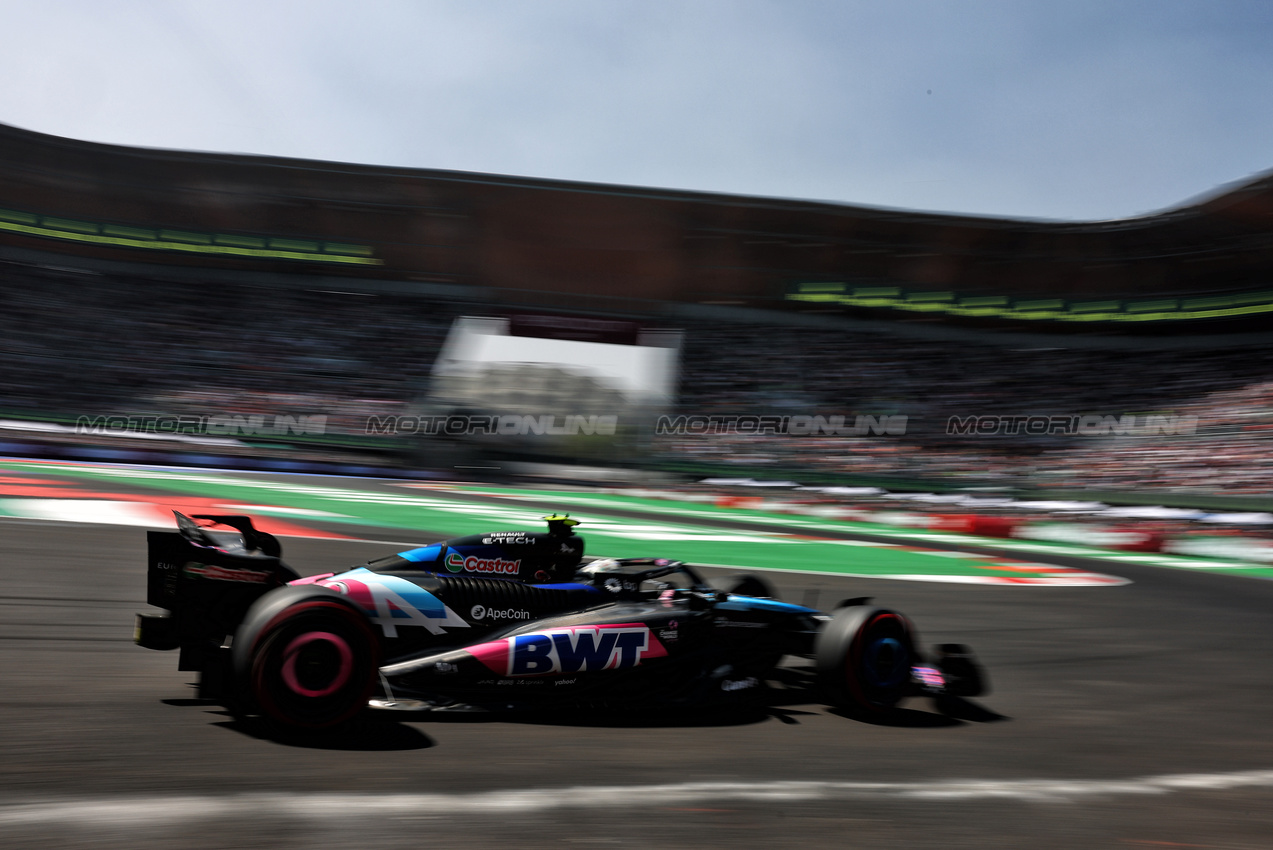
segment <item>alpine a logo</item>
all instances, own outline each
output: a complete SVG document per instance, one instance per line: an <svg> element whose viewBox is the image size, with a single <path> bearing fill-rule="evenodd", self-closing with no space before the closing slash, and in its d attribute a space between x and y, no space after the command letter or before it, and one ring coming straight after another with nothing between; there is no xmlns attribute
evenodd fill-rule
<svg viewBox="0 0 1273 850"><path fill-rule="evenodd" d="M606 626L590 626L570 627L514 636L469 648L469 653L498 675L518 677L632 668L648 660L666 656L666 649L645 625L637 623Z"/></svg>
<svg viewBox="0 0 1273 850"><path fill-rule="evenodd" d="M522 609L493 609L479 604L473 606L470 611L471 619L476 620L493 619L528 620L532 618L530 612Z"/></svg>
<svg viewBox="0 0 1273 850"><path fill-rule="evenodd" d="M468 572L479 573L491 573L505 575L516 575L520 571L521 559L508 561L499 558L485 559L473 556L465 557L456 552L451 552L445 559L445 566L452 573Z"/></svg>
<svg viewBox="0 0 1273 850"><path fill-rule="evenodd" d="M363 568L346 573L338 578L329 578L315 583L345 595L358 605L374 624L381 626L386 639L399 637L398 629L405 627L421 627L433 635L440 635L452 628L469 628L470 624L436 597L406 579L390 575L378 575Z"/></svg>

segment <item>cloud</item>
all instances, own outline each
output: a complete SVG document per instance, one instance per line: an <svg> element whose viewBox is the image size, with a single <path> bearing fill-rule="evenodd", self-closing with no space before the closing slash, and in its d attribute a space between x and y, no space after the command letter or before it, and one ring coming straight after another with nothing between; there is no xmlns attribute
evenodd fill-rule
<svg viewBox="0 0 1273 850"><path fill-rule="evenodd" d="M891 2L488 2L226 3L46 3L9 9L0 32L0 121L59 135L132 145L251 153L817 199L908 208L1065 218L1110 218L1157 209L1273 165L1267 139L1273 137L1273 52L1267 51L1273 15L1265 4L1163 2L1040 4L903 0Z"/></svg>

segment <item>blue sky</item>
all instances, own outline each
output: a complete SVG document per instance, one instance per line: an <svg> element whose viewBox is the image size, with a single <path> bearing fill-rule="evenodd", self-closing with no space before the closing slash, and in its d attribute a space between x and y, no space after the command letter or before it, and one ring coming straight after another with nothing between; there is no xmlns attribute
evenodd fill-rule
<svg viewBox="0 0 1273 850"><path fill-rule="evenodd" d="M960 0L723 2L716 0L453 2L271 2L142 2L135 0L25 3L3 0L0 11L0 122L63 136L128 145L248 153L813 199L913 209L1063 219L1119 218L1163 209L1273 168L1273 2L1206 2L983 2Z"/></svg>

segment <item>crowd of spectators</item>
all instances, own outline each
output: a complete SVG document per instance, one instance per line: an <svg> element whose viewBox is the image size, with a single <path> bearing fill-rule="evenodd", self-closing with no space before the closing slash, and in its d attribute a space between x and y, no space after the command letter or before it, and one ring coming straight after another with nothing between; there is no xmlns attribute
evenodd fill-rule
<svg viewBox="0 0 1273 850"><path fill-rule="evenodd" d="M688 336L682 371L681 412L709 415L837 415L907 416L905 435L821 436L710 434L663 438L662 448L669 456L789 469L808 468L860 477L967 478L1030 486L1121 489L1160 488L1268 494L1273 466L1273 346L1226 347L1221 336L1215 348L1074 349L1051 341L1031 347L1007 346L988 334L982 340L961 342L903 337L888 331L738 325L700 329ZM951 424L973 417L1086 417L1132 418L1137 427L1101 434L1057 430L1035 436L1007 426L997 435L958 432ZM1165 427L1145 428L1152 415Z"/></svg>
<svg viewBox="0 0 1273 850"><path fill-rule="evenodd" d="M905 416L905 432L859 436L720 433L651 436L644 444L656 460L701 461L738 468L805 469L851 477L966 478L1033 486L1128 489L1160 488L1267 494L1273 465L1273 346L1194 348L1120 349L1004 345L989 334L961 342L901 336L887 328L868 332L832 327L698 325L685 332L676 413L695 415L822 416ZM431 370L454 317L491 307L408 296L309 288L146 279L0 263L0 416L62 420L105 415L323 415L328 435L365 435L367 418L407 413L426 391ZM1134 416L1140 422L1149 414L1197 418L1185 434L952 434L951 420L990 416Z"/></svg>
<svg viewBox="0 0 1273 850"><path fill-rule="evenodd" d="M199 283L117 277L80 271L10 266L0 266L0 414L66 419L106 415L213 416L263 414L325 417L331 433L362 434L368 416L399 414L421 391L455 314L453 307L420 298L298 288Z"/></svg>

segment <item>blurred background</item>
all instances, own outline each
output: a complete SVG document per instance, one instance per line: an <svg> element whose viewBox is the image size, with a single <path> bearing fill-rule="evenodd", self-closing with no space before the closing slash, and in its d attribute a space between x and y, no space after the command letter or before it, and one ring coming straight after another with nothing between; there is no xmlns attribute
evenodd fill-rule
<svg viewBox="0 0 1273 850"><path fill-rule="evenodd" d="M1268 498L1273 428L1273 340L1265 329L1273 309L1273 181L1265 177L1159 214L1111 222L1065 223L889 211L846 205L365 166L334 172L322 163L121 148L0 127L0 448L7 454L428 477L520 475L534 464L555 465L554 477L676 481L753 477L904 492L964 488L1161 501ZM901 429L788 427L796 421L903 422ZM967 427L968 417L1005 419L1003 428Z"/></svg>
<svg viewBox="0 0 1273 850"><path fill-rule="evenodd" d="M271 5L251 33L192 4L131 16L69 4L14 19L2 62L24 84L3 95L0 137L0 452L13 455L429 478L472 477L694 486L736 496L760 480L773 496L856 505L918 494L1032 502L1099 499L1103 504L1258 514L1273 506L1268 474L1273 413L1273 190L1267 136L1266 9L1237 3L1219 13L1188 3L1018 11L975 2L957 14L923 1L888 12L846 4L702 6L635 19L628 3L605 12L566 2L479 16L456 4L373 10L337 26L326 3L303 21ZM152 146L254 151L250 154L181 152Z"/></svg>
<svg viewBox="0 0 1273 850"><path fill-rule="evenodd" d="M1273 8L1266 0L1027 3L998 0L695 0L689 3L565 0L44 2L0 6L0 458L95 463L5 463L1 486L6 757L0 759L0 831L21 847L358 846L418 846L422 828L451 848L595 843L671 847L768 845L954 847L1268 846L1270 650L1273 526ZM131 646L130 624L144 594L145 528L171 523L169 509L248 512L287 537L288 561L319 573L455 534L518 526L559 507L585 519L590 554L647 554L769 570L784 598L822 605L869 595L915 616L927 641L968 641L984 659L996 688L984 714L946 722L923 710L894 727L809 710L691 725L439 720L338 750L262 742L195 696L168 657ZM679 782L744 788L730 806L666 805ZM380 791L422 793L433 807L398 818L357 801ZM819 801L754 792L791 779L840 788ZM610 787L614 807L557 808L560 798ZM975 781L980 797L952 798L946 780Z"/></svg>

